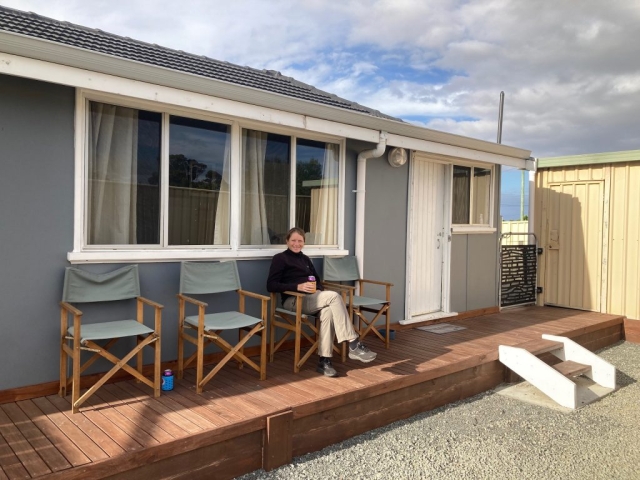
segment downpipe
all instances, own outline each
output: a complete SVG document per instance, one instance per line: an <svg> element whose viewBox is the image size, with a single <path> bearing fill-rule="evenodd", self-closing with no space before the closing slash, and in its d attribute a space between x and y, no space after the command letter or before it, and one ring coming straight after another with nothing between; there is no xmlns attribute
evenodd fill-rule
<svg viewBox="0 0 640 480"><path fill-rule="evenodd" d="M358 260L358 265L360 278L363 278L364 250L365 207L366 173L366 161L371 158L377 158L383 155L386 149L387 143L387 133L381 131L378 145L373 149L360 152L357 158L357 183L355 192L356 194L356 219L355 242L355 255Z"/></svg>

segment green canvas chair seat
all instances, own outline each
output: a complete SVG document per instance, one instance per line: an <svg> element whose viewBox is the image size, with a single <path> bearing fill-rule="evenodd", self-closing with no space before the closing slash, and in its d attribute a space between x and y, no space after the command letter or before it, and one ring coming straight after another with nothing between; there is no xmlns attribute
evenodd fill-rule
<svg viewBox="0 0 640 480"><path fill-rule="evenodd" d="M393 284L386 282L361 278L356 256L332 257L326 256L323 263L323 285L345 289L348 293L346 301L351 317L358 321L355 326L362 340L368 333L373 333L385 343L385 347L389 349L390 331L390 290ZM384 287L384 298L378 298L364 296L364 289L366 284L380 287ZM385 317L384 336L379 330L376 325L383 314ZM355 295L356 287L342 282L356 283L358 285L359 295ZM365 312L373 316L366 317Z"/></svg>
<svg viewBox="0 0 640 480"><path fill-rule="evenodd" d="M389 303L385 300L361 296L354 295L352 301L354 307L366 306L381 305Z"/></svg>
<svg viewBox="0 0 640 480"><path fill-rule="evenodd" d="M242 328L254 325L260 320L255 317L243 314L239 312L231 311L225 312L207 314L204 315L204 326L205 330L214 330L235 329ZM198 327L199 319L199 315L195 315L185 317L185 322L196 328Z"/></svg>
<svg viewBox="0 0 640 480"><path fill-rule="evenodd" d="M298 373L301 367L318 348L319 334L319 316L303 314L301 309L302 302L296 300L296 311L289 310L282 307L276 307L281 303L279 294L271 292L270 337L269 360L273 362L275 353L282 347L289 338L293 335L294 345L294 373ZM343 344L341 348L334 344L332 349L341 356L342 362L346 361L346 345ZM276 342L277 328L285 329L285 334ZM289 291L285 294L300 298L305 295L299 292ZM302 356L302 342L305 338L309 346L307 350Z"/></svg>
<svg viewBox="0 0 640 480"><path fill-rule="evenodd" d="M59 394L64 397L70 384L72 388L72 412L77 413L81 404L85 401L120 370L125 371L152 388L156 397L160 395L161 379L160 375L161 361L160 335L162 306L141 296L137 265L131 265L106 273L98 274L71 267L66 268L65 273L61 305L60 370L60 385ZM114 320L95 322L83 322L83 313L73 304L100 303L102 312L108 312L111 303L136 299L136 319ZM115 365L98 379L84 394L80 396L80 385L81 374L101 357ZM110 351L117 341L127 337L136 337L135 346L120 359ZM143 375L143 348L148 346L154 348L154 361L152 378ZM154 308L154 318L153 329L144 323L144 306ZM82 352L91 352L92 356L82 364ZM127 363L136 356L137 369L132 367ZM68 378L68 365L71 358L72 376ZM69 316L74 318L69 326Z"/></svg>
<svg viewBox="0 0 640 480"><path fill-rule="evenodd" d="M84 345L88 341L127 337L152 334L154 330L135 320L120 320L101 323L85 325L81 327L81 337L80 342ZM74 336L74 326L68 327L68 335Z"/></svg>
<svg viewBox="0 0 640 480"><path fill-rule="evenodd" d="M185 368L195 361L196 367L196 392L201 393L205 384L211 380L225 364L234 358L238 363L240 368L246 364L258 372L261 380L266 380L266 346L268 303L269 297L251 292L242 289L235 260L224 262L185 262L181 264L180 284L178 296L179 308L178 361L178 378L183 378ZM238 310L210 313L206 313L207 303L192 296L208 295L213 296L236 291L238 298ZM207 345L215 345L223 351L224 357L204 376L204 352ZM258 364L245 355L244 346L255 335L261 336L260 351L260 363ZM247 297L261 301L261 317L245 314L245 304ZM220 335L223 331L238 330L238 341L234 346ZM185 341L197 347L195 352L185 359ZM197 308L198 315L186 315L187 304Z"/></svg>

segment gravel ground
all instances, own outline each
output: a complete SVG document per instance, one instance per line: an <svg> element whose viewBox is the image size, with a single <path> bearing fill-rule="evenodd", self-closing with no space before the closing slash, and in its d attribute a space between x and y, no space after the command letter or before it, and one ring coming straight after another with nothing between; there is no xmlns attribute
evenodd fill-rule
<svg viewBox="0 0 640 480"><path fill-rule="evenodd" d="M500 395L492 391L412 417L355 437L313 453L296 458L293 463L267 473L261 470L238 478L243 480L264 479L414 479L422 478L461 479L640 479L640 345L636 344L620 342L599 352L602 357L618 368L618 390L596 402L568 413L529 404Z"/></svg>

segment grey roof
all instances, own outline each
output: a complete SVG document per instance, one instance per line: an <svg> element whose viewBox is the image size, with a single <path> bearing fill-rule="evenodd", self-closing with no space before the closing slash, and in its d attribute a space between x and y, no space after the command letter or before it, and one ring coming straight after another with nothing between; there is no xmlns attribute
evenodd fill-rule
<svg viewBox="0 0 640 480"><path fill-rule="evenodd" d="M274 93L294 98L331 106L392 120L400 120L375 110L328 93L272 70L259 70L163 47L112 34L106 32L48 18L29 12L25 12L0 6L0 30L36 38L169 69Z"/></svg>

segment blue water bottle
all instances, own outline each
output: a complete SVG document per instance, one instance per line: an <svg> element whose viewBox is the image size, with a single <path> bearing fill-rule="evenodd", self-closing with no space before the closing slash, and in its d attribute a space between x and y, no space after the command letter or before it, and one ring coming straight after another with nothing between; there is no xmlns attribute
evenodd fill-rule
<svg viewBox="0 0 640 480"><path fill-rule="evenodd" d="M168 369L163 372L161 389L164 391L168 391L173 390L173 386L174 380L173 373L171 369Z"/></svg>

